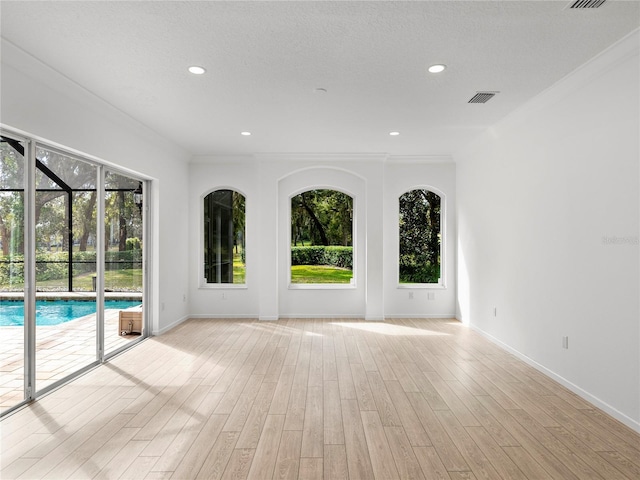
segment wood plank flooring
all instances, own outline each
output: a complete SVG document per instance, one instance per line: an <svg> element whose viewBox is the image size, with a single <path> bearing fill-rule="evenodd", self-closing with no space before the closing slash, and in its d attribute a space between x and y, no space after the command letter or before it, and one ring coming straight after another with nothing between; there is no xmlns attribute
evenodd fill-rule
<svg viewBox="0 0 640 480"><path fill-rule="evenodd" d="M1 421L0 479L258 479L380 479L640 479L640 436L625 426L456 321L447 319L407 319L376 323L353 320L293 319L271 322L192 319L161 336L149 340Z"/></svg>

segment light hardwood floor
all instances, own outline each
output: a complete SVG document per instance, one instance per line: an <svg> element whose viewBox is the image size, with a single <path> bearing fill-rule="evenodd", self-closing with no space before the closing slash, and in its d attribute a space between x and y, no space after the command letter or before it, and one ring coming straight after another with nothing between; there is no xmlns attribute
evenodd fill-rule
<svg viewBox="0 0 640 480"><path fill-rule="evenodd" d="M2 421L1 478L202 479L507 479L640 479L640 437L636 433L454 320L399 320L377 323L352 320L291 319L274 322L196 319L188 321L166 334L149 340Z"/></svg>

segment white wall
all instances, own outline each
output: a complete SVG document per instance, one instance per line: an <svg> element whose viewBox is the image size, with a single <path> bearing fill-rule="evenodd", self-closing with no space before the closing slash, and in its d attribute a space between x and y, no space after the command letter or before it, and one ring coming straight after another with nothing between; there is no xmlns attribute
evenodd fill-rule
<svg viewBox="0 0 640 480"><path fill-rule="evenodd" d="M240 317L257 317L259 310L259 281L257 263L259 259L258 252L262 241L257 233L261 230L258 225L260 218L258 211L261 202L255 192L260 191L259 176L251 157L233 157L220 161L213 169L211 165L191 164L189 172L189 253L189 294L190 313L194 316L205 314L213 317L218 316L227 318ZM246 254L248 265L246 271L246 287L237 288L233 285L205 285L203 277L203 199L210 192L219 189L233 189L245 195Z"/></svg>
<svg viewBox="0 0 640 480"><path fill-rule="evenodd" d="M189 157L185 151L149 130L6 41L2 40L0 108L0 119L3 125L117 166L152 180L151 192L153 202L151 239L154 243L154 257L152 273L155 287L152 293L152 331L156 333L165 330L188 314L188 304L182 297L187 295L187 236L188 222L185 214L188 172L186 163Z"/></svg>
<svg viewBox="0 0 640 480"><path fill-rule="evenodd" d="M192 315L204 317L257 317L263 319L275 319L283 317L357 317L380 321L389 316L453 316L455 311L455 166L450 158L402 158L371 154L351 155L288 154L284 155L258 155L251 157L196 157L190 168L189 224L190 238L190 302ZM334 188L350 194L354 199L355 284L346 288L326 289L289 288L289 209L291 196L312 188ZM398 223L398 196L416 186L430 186L446 195L447 246L445 259L447 284L445 288L434 289L434 300L427 300L426 289L399 289L397 281ZM226 285L204 286L200 282L202 257L202 197L216 188L232 188L246 195L247 280L245 289ZM408 291L415 292L413 300L408 299Z"/></svg>
<svg viewBox="0 0 640 480"><path fill-rule="evenodd" d="M386 274L384 279L385 309L387 317L404 317L425 316L442 317L450 316L456 297L456 284L455 280L456 268L456 193L455 164L447 157L425 157L421 158L396 158L385 164L384 178L385 182L384 195L385 227L384 231L385 253L384 267ZM399 231L397 227L399 219L399 197L406 192L417 188L423 188L433 191L441 196L443 249L442 287L413 288L398 288L398 274Z"/></svg>
<svg viewBox="0 0 640 480"><path fill-rule="evenodd" d="M637 32L596 58L481 136L475 143L456 158L458 178L458 317L539 367L637 430L640 426L639 203L639 149L640 115L639 36ZM562 349L562 336L569 336L569 349Z"/></svg>

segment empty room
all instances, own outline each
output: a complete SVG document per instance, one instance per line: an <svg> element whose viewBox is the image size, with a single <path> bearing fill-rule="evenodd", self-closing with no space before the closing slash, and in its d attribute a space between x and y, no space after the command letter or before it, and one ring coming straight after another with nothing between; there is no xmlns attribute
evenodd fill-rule
<svg viewBox="0 0 640 480"><path fill-rule="evenodd" d="M636 479L640 477L640 0L456 1L0 1L0 477L4 479L472 479Z"/></svg>

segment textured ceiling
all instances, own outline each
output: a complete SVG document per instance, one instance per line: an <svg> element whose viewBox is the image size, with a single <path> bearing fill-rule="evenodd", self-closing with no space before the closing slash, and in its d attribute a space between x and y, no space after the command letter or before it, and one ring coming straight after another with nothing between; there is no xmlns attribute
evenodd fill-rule
<svg viewBox="0 0 640 480"><path fill-rule="evenodd" d="M602 8L585 11L567 10L568 1L258 2L126 2L16 2L0 1L1 36L99 97L194 154L242 154L260 152L383 152L397 155L450 154L483 130L640 26L640 2L611 0ZM486 104L467 104L469 99L479 90L501 92ZM449 68L439 76L427 73L428 65L444 62ZM187 73L188 65L203 65L209 72L201 77ZM313 93L316 88L326 88L327 94ZM389 137L389 131L400 131L399 137ZM253 132L249 137L240 136L241 131Z"/></svg>

